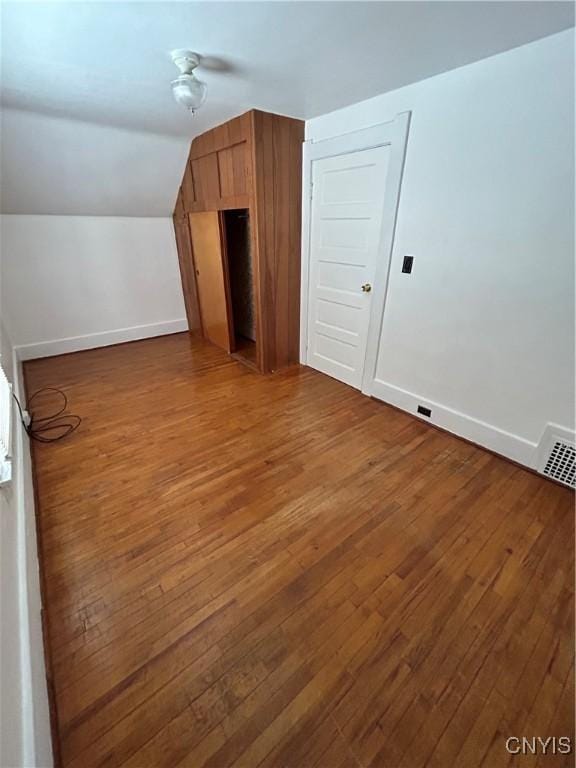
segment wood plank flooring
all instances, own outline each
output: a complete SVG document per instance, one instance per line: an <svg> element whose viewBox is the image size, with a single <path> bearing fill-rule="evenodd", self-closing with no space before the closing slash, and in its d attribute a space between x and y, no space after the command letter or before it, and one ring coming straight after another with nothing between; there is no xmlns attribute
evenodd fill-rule
<svg viewBox="0 0 576 768"><path fill-rule="evenodd" d="M268 378L255 373L204 342L183 334L26 363L28 393L47 385L65 389L72 411L84 417L79 431L54 445L34 444L41 552L61 762L65 766L301 768L417 768L573 765L573 756L509 756L504 747L507 736L574 736L574 498L571 492L308 369L297 367Z"/></svg>

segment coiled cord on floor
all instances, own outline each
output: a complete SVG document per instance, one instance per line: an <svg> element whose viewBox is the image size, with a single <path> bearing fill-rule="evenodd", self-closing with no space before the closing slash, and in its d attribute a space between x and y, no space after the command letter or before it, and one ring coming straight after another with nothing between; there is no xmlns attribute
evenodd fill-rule
<svg viewBox="0 0 576 768"><path fill-rule="evenodd" d="M36 441L46 443L56 442L68 436L80 426L82 419L78 415L66 413L68 402L66 394L62 390L52 387L45 387L38 390L29 398L26 407L30 417L30 421L27 425L24 415L24 411L18 399L13 392L13 396L17 404L23 426L30 438ZM55 392L63 398L63 405L56 413L41 417L36 416L32 407L34 400L41 394L47 392Z"/></svg>

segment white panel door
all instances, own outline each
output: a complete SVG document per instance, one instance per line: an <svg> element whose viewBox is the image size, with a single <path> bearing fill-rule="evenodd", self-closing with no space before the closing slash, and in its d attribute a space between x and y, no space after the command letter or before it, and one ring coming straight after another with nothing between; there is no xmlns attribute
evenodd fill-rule
<svg viewBox="0 0 576 768"><path fill-rule="evenodd" d="M312 186L308 320L308 338L307 361L309 365L356 388L361 388L366 350L372 291L381 235L390 145L314 160L312 168Z"/></svg>

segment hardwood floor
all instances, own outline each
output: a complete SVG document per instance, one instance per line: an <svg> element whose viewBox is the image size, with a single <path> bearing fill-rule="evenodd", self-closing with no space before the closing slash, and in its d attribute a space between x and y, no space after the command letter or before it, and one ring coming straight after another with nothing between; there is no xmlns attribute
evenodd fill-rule
<svg viewBox="0 0 576 768"><path fill-rule="evenodd" d="M27 363L25 369L29 394L43 386L61 386L84 423L73 436L54 445L34 444L41 551L61 759L64 766L327 768L370 766L381 768L573 765L573 755L510 757L504 747L507 736L574 736L573 670L574 498L571 492L306 368L295 368L264 378L207 344L183 334Z"/></svg>

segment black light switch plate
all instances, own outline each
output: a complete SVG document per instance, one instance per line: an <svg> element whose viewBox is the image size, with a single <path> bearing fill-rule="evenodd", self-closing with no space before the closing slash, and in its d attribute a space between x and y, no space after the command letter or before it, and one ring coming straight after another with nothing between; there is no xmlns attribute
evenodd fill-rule
<svg viewBox="0 0 576 768"><path fill-rule="evenodd" d="M408 256L404 256L403 260L402 273L403 273L411 274L414 258L413 256L406 255Z"/></svg>

